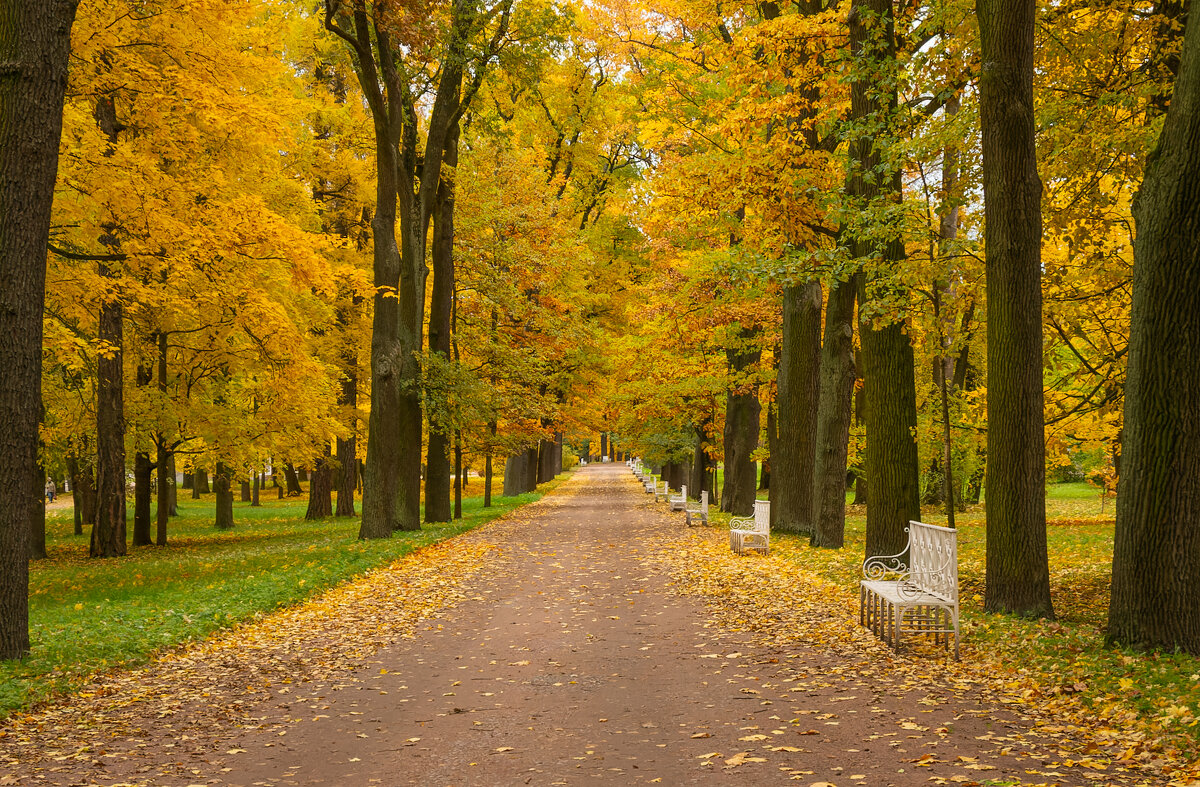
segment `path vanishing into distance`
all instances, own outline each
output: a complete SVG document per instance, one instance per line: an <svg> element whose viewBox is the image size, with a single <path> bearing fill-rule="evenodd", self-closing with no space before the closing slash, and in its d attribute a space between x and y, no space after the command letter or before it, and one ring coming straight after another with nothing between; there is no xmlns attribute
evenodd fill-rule
<svg viewBox="0 0 1200 787"><path fill-rule="evenodd" d="M1069 732L1033 733L1022 709L968 680L946 680L936 660L893 656L855 627L851 614L817 585L772 586L764 558L728 556L717 528L686 529L682 516L652 503L624 465L589 465L540 502L299 605L169 654L145 668L99 676L78 695L5 722L0 731L0 785L410 785L775 784L827 785L1028 784L1154 784L1068 761Z"/></svg>

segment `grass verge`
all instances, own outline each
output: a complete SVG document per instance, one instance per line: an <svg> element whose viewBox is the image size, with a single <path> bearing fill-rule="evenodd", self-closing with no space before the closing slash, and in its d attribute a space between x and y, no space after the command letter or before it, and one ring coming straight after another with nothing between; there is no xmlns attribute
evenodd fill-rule
<svg viewBox="0 0 1200 787"><path fill-rule="evenodd" d="M1055 622L984 613L986 530L981 506L957 515L963 662L978 664L996 680L1024 685L1022 701L1062 710L1063 723L1102 724L1121 731L1128 740L1132 757L1145 747L1171 753L1185 761L1195 760L1200 749L1200 658L1181 653L1156 652L1146 653L1105 647L1103 640L1108 608L1114 524L1112 499L1105 502L1103 514L1098 490L1082 483L1050 486L1047 496L1047 532L1052 597L1057 617ZM844 550L814 549L806 538L772 533L772 554L795 563L842 588L855 599L865 547L865 510L850 506ZM927 511L924 521L943 525L946 518ZM714 526L726 526L729 515L714 514Z"/></svg>
<svg viewBox="0 0 1200 787"><path fill-rule="evenodd" d="M235 528L231 531L215 530L212 500L179 499L180 516L169 523L169 547L138 547L122 558L99 560L88 558L88 535L73 536L70 509L47 518L49 559L31 563L30 592L31 653L25 659L0 662L0 717L71 690L97 671L147 662L156 652L195 640L268 611L303 600L359 574L391 562L419 548L468 531L538 499L564 481L566 474L519 497L494 497L491 508L482 508L482 497L463 498L463 518L450 523L424 526L420 531L398 531L389 539L359 541L359 518L334 518L313 522L304 521L307 499L264 500L261 508L235 503Z"/></svg>

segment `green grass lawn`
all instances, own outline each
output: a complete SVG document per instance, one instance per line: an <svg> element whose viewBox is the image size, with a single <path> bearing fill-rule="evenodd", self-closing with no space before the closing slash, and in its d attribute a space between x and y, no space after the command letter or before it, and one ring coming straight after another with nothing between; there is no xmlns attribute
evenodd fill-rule
<svg viewBox="0 0 1200 787"><path fill-rule="evenodd" d="M390 562L416 549L468 530L538 498L562 481L565 475L532 493L513 498L495 497L491 508L483 509L481 496L463 499L463 520L395 534L390 539L358 541L359 518L332 518L311 523L303 520L308 498L264 499L262 508L235 502L235 528L231 531L215 530L212 495L197 501L181 493L178 517L169 521L169 547L138 547L121 559L88 559L88 535L74 536L70 509L55 512L47 519L49 559L31 563L30 592L31 654L22 660L0 662L0 716L77 686L95 670L144 662L157 651L195 639L280 606L298 602L351 577Z"/></svg>

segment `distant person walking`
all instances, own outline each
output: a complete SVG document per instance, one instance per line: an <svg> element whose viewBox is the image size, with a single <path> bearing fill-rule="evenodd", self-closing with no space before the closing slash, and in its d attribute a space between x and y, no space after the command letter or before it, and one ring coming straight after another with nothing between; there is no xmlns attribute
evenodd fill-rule
<svg viewBox="0 0 1200 787"><path fill-rule="evenodd" d="M57 489L53 479L48 479L45 488L46 498L48 502L54 502L56 495Z"/></svg>

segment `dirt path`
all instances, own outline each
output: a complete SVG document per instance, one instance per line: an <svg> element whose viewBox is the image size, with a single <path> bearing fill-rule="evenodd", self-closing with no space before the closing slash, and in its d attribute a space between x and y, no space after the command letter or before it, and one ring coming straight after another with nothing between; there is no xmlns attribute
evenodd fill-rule
<svg viewBox="0 0 1200 787"><path fill-rule="evenodd" d="M358 637L378 622L364 615L348 636L313 620L263 646L248 635L197 655L174 676L160 668L144 702L84 699L15 722L0 740L0 783L39 784L403 785L775 784L890 785L963 784L1109 784L1110 775L1061 765L1050 753L1054 742L1032 740L1019 717L964 692L934 687L819 647L781 647L723 615L720 625L698 597L675 594L663 552L692 542L680 519L649 503L623 465L591 465L556 493L511 518L462 537L446 554L480 554L480 561L460 567L447 561L443 575L410 582L400 569L388 594L424 593L454 587L439 613L420 622L410 638L374 633L365 646ZM205 692L177 683L205 675Z"/></svg>

